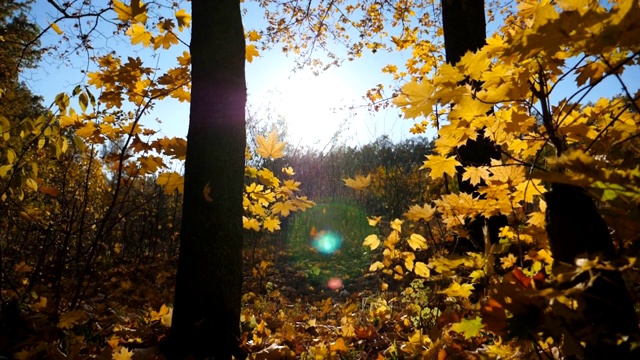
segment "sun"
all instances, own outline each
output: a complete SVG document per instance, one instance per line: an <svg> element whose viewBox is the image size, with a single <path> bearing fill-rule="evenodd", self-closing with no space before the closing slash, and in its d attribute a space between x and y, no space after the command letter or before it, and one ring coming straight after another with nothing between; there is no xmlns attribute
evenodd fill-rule
<svg viewBox="0 0 640 360"><path fill-rule="evenodd" d="M349 84L341 80L338 76L325 72L317 76L308 73L302 74L295 74L278 85L276 91L279 98L274 107L276 111L286 119L288 127L288 132L292 145L312 146L321 149L330 142L332 137L338 132L344 129L344 122L349 119L350 105L354 103L358 97L350 88Z"/></svg>

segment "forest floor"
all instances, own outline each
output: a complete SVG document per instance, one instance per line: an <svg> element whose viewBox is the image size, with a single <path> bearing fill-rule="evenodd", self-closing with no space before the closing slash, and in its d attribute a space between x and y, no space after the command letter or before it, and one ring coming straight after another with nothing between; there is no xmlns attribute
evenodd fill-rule
<svg viewBox="0 0 640 360"><path fill-rule="evenodd" d="M478 347L453 332L443 339L438 325L458 320L455 315L436 313L425 317L430 290L415 284L408 285L409 292L381 291L381 281L378 276L368 272L368 267L350 270L350 274L327 279L321 275L331 270L303 263L287 251L276 251L269 261L260 254L258 262L247 261L243 293L241 349L253 359L285 359L289 358L326 359L440 358L444 355L463 355L463 349ZM171 308L175 277L175 263L171 261L141 261L134 265L121 265L96 275L86 301L76 310L65 312L58 319L48 315L52 300L48 295L52 291L45 286L35 286L23 304L5 308L0 323L4 328L0 337L0 358L33 359L129 359L143 358L141 350L157 346L168 334L172 312ZM447 350L443 353L445 344L432 344L430 338L446 342ZM424 352L427 347L433 350L428 354ZM434 331L431 338L428 328Z"/></svg>

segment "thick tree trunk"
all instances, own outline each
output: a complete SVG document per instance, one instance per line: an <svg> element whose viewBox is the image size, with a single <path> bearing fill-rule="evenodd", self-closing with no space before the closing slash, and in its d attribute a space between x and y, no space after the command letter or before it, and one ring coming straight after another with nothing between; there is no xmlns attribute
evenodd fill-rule
<svg viewBox="0 0 640 360"><path fill-rule="evenodd" d="M246 86L244 69L245 59L245 45L239 0L192 0L192 35L191 46L192 68L192 90L187 155L185 169L185 186L179 257L173 319L169 344L171 358L201 358L230 359L232 354L239 358L238 347L242 276L242 198L244 171Z"/></svg>
<svg viewBox="0 0 640 360"><path fill-rule="evenodd" d="M446 61L451 64L456 64L467 51L476 51L484 46L486 42L486 25L484 7L484 0L442 0L442 10L443 28L445 43ZM501 154L499 148L490 140L484 137L481 132L476 140L468 140L466 144L458 148L458 159L463 166L457 168L457 178L460 191L465 193L472 194L478 189L468 181L462 181L462 175L466 166L475 166L490 165L491 159L500 159ZM471 221L468 225L470 239L475 246L482 246L484 239L483 226L487 225L489 232L489 239L494 243L498 241L499 228L508 224L505 216L495 216L488 219L481 218Z"/></svg>
<svg viewBox="0 0 640 360"><path fill-rule="evenodd" d="M586 359L622 359L639 358L639 350L631 351L629 341L617 343L629 335L632 342L639 338L638 322L635 314L633 301L620 272L592 269L592 275L597 277L584 292L580 306L581 317L566 321L566 326L575 341L566 341L565 354ZM549 242L556 266L562 263L574 264L576 257L594 258L598 256L601 260L614 260L615 249L608 229L593 201L582 188L563 184L552 184L552 189L544 195L547 205L546 219ZM584 343L584 349L578 348L573 344ZM590 278L583 277L577 280L587 282Z"/></svg>

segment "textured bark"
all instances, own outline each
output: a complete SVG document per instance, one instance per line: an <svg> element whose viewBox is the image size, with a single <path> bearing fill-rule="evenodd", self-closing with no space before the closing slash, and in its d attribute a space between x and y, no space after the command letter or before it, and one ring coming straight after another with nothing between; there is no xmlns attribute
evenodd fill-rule
<svg viewBox="0 0 640 360"><path fill-rule="evenodd" d="M233 354L239 358L238 347L242 276L242 197L244 174L246 85L244 68L245 60L245 45L239 0L192 0L192 33L191 46L192 68L192 87L187 156L185 167L185 186L179 257L173 319L169 343L170 358L201 358L230 359Z"/></svg>
<svg viewBox="0 0 640 360"><path fill-rule="evenodd" d="M632 353L628 342L620 344L616 343L626 335L636 339L640 336L632 298L619 271L606 271L593 269L593 275L597 277L590 287L585 290L581 307L581 317L565 324L576 340L585 344L583 352L574 355L579 358L592 359L617 359L638 358L640 354L637 350ZM562 184L553 184L551 190L544 195L547 205L546 219L549 242L554 259L554 264L564 263L573 264L578 256L593 258L597 256L602 260L613 260L615 256L615 249L607 226L599 213L592 199L579 187ZM582 278L581 281L588 281L588 278Z"/></svg>
<svg viewBox="0 0 640 360"><path fill-rule="evenodd" d="M445 41L446 61L451 64L456 64L467 51L475 51L483 47L486 42L486 25L484 7L484 0L442 0L442 7L443 31ZM457 156L462 166L457 168L457 178L460 191L468 194L472 194L478 189L468 181L462 181L462 175L466 166L475 166L490 165L491 159L500 159L500 150L492 141L484 137L482 131L476 140L468 140L466 144L458 148ZM482 247L484 240L483 226L487 225L489 238L493 244L498 241L499 228L508 224L505 216L495 216L488 219L480 218L472 220L467 226L472 244L477 247ZM481 84L473 84L479 88Z"/></svg>

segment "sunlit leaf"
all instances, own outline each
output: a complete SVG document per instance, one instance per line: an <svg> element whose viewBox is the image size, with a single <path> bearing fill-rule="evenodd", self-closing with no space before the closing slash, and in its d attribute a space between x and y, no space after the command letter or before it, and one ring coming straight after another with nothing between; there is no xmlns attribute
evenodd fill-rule
<svg viewBox="0 0 640 360"><path fill-rule="evenodd" d="M427 160L423 162L421 169L431 169L429 176L433 179L437 179L441 177L446 174L453 177L456 173L456 166L462 166L455 158L451 157L445 157L437 155L427 155Z"/></svg>
<svg viewBox="0 0 640 360"><path fill-rule="evenodd" d="M252 62L255 57L259 57L261 55L260 54L254 45L251 44L246 46L246 52L245 57L246 55L246 60L250 63Z"/></svg>
<svg viewBox="0 0 640 360"><path fill-rule="evenodd" d="M474 288L474 284L460 284L454 281L450 285L448 288L441 291L440 292L452 297L456 297L467 298L471 295L471 293Z"/></svg>
<svg viewBox="0 0 640 360"><path fill-rule="evenodd" d="M378 236L379 235L371 234L366 237L363 243L363 246L369 246L371 250L375 250L380 244L381 242Z"/></svg>
<svg viewBox="0 0 640 360"><path fill-rule="evenodd" d="M416 250L421 249L419 250L427 249L427 244L426 240L422 235L413 233L415 234L410 235L409 239L407 240L409 245L413 250Z"/></svg>
<svg viewBox="0 0 640 360"><path fill-rule="evenodd" d="M268 134L267 138L261 135L257 135L256 141L257 145L256 152L265 159L268 158L276 159L284 157L283 151L286 145L286 142L279 142L278 135L275 130Z"/></svg>
<svg viewBox="0 0 640 360"><path fill-rule="evenodd" d="M371 176L370 174L366 176L367 177L361 175L357 175L356 174L355 179L348 178L344 179L343 180L346 186L351 188L357 191L361 191L368 187L371 183Z"/></svg>
<svg viewBox="0 0 640 360"><path fill-rule="evenodd" d="M459 322L452 325L451 330L452 330L461 334L467 339L473 338L474 337L479 336L484 327L481 317L477 316L473 319L464 319Z"/></svg>
<svg viewBox="0 0 640 360"><path fill-rule="evenodd" d="M414 271L417 275L422 277L425 278L429 278L430 276L430 270L426 264L422 262L416 262L414 266Z"/></svg>

